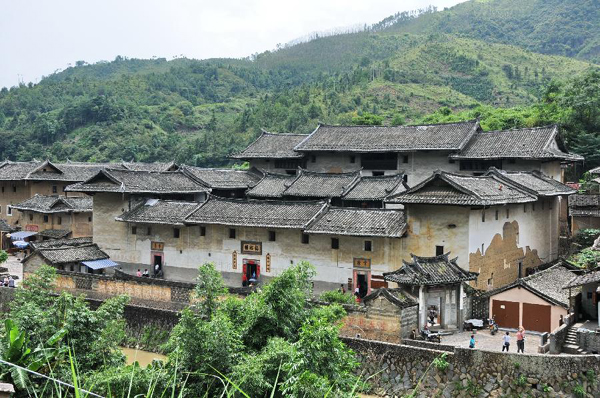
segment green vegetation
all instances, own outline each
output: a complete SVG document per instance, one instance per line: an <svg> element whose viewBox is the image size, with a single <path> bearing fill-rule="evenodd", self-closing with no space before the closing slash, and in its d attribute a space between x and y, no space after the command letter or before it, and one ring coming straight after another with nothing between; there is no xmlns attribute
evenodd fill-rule
<svg viewBox="0 0 600 398"><path fill-rule="evenodd" d="M339 290L333 290L331 291L326 291L322 293L319 298L322 301L330 303L347 304L354 304L355 300L352 294L347 293L343 293Z"/></svg>
<svg viewBox="0 0 600 398"><path fill-rule="evenodd" d="M581 246L581 247L586 248L591 247L596 239L600 236L600 229L579 229L577 233L574 238L575 242Z"/></svg>
<svg viewBox="0 0 600 398"><path fill-rule="evenodd" d="M345 313L339 305L311 308L306 301L310 297L314 267L302 261L245 299L227 295L220 275L210 263L201 266L194 304L182 312L180 321L171 333L164 348L168 355L167 363L156 362L144 369L136 363L127 366L117 344L124 335L123 311L127 298L119 297L108 300L93 312L81 297L76 298L66 292L55 296L52 290L56 274L54 269L44 266L18 288L2 338L1 355L4 360L72 384L106 397L162 397L264 396L317 397L329 396L352 397L365 386L353 372L358 365L352 352L340 341L337 323ZM66 388L13 367L2 365L0 371L17 385L17 396L67 396Z"/></svg>
<svg viewBox="0 0 600 398"><path fill-rule="evenodd" d="M434 359L433 363L437 370L440 371L444 372L448 369L450 364L447 360L447 353L444 353L438 357Z"/></svg>
<svg viewBox="0 0 600 398"><path fill-rule="evenodd" d="M588 248L585 248L579 252L572 255L569 259L569 261L579 267L589 269L593 269L597 267L600 260L600 251L596 251Z"/></svg>

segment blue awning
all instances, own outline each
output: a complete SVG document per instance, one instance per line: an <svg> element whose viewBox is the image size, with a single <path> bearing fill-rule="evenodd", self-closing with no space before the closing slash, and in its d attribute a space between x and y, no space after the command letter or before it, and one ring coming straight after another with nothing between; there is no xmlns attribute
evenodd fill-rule
<svg viewBox="0 0 600 398"><path fill-rule="evenodd" d="M29 247L29 243L24 241L14 241L13 244L15 246L18 248L22 249L27 247L28 245Z"/></svg>
<svg viewBox="0 0 600 398"><path fill-rule="evenodd" d="M109 259L103 259L101 260L83 261L82 263L91 269L95 270L113 267L118 265L117 263Z"/></svg>
<svg viewBox="0 0 600 398"><path fill-rule="evenodd" d="M19 241L31 236L38 234L36 233L38 232L28 231L20 231L9 234L11 235L11 240L15 241Z"/></svg>

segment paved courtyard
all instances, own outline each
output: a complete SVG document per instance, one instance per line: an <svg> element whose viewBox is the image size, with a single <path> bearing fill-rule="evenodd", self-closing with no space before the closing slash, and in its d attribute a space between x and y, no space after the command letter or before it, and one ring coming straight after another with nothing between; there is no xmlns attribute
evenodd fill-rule
<svg viewBox="0 0 600 398"><path fill-rule="evenodd" d="M498 351L502 351L502 339L506 332L501 330L493 337L488 330L484 331L478 331L475 333L476 349L481 349L485 350ZM452 345L454 346L468 348L470 337L472 332L465 331L465 332L458 333L446 336L442 336L442 344ZM537 350L540 343L540 335L526 332L525 339L525 353L530 354L537 353ZM510 331L511 341L509 352L516 353L517 349L516 338L516 330Z"/></svg>
<svg viewBox="0 0 600 398"><path fill-rule="evenodd" d="M18 277L15 281L17 286L19 285L22 280L23 276L23 269L22 265L20 261L23 257L21 253L18 258L14 255L9 255L7 261L0 266L7 268L9 274Z"/></svg>

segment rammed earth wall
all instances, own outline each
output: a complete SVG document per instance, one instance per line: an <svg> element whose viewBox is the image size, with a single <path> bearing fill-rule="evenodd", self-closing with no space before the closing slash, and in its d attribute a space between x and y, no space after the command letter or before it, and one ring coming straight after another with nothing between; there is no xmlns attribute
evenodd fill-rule
<svg viewBox="0 0 600 398"><path fill-rule="evenodd" d="M600 356L594 355L577 356L567 355L554 356L548 355L521 355L460 348L455 348L454 353L431 349L348 338L344 338L345 343L354 350L361 365L359 371L371 386L371 393L398 397L410 394L417 388L415 397L464 397L468 396L489 397L522 397L526 396L553 397L596 397L600 396ZM433 365L434 359L439 358L443 353L449 366L444 371Z"/></svg>

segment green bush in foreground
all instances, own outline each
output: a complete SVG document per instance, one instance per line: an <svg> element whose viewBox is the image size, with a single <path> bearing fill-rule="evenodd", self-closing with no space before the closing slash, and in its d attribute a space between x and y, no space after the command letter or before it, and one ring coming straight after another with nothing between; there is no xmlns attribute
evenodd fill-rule
<svg viewBox="0 0 600 398"><path fill-rule="evenodd" d="M349 304L355 304L355 299L351 294L347 293L343 293L339 290L333 290L331 291L326 291L321 294L319 298L322 301L330 303Z"/></svg>

